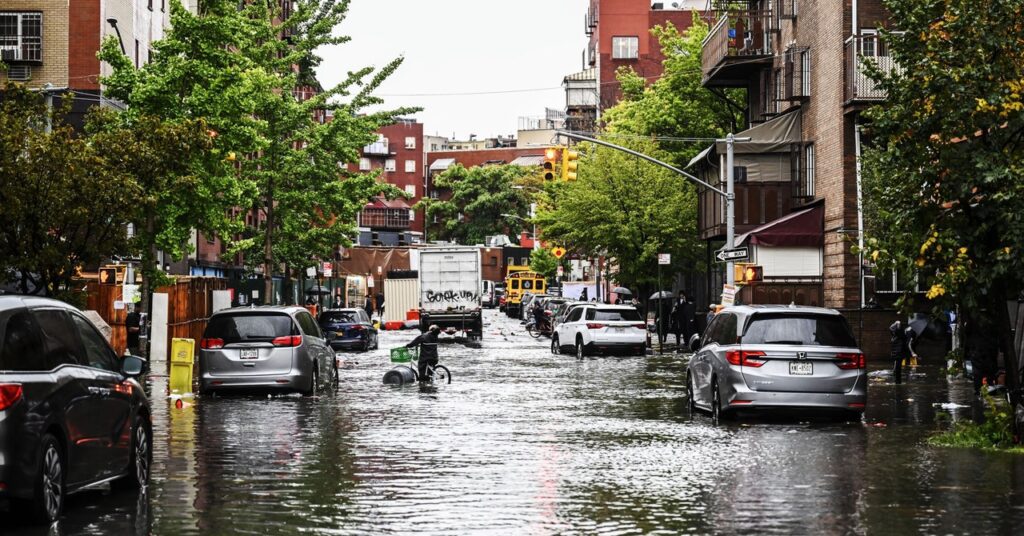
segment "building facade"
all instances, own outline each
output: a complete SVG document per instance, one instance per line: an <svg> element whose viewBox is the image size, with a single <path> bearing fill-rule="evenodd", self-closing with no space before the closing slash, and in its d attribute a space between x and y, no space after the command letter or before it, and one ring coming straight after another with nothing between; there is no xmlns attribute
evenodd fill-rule
<svg viewBox="0 0 1024 536"><path fill-rule="evenodd" d="M859 127L861 110L885 98L864 74L863 60L872 61L887 70L893 66L877 30L888 26L888 18L880 0L755 0L748 2L714 2L711 31L702 45L703 84L710 89L741 88L746 90L745 110L751 129L736 136L752 138L750 142L736 144L736 235L762 253L766 280L760 300L782 301L794 298L801 285L805 302L837 308L861 308L871 297L872 285L859 258L849 252L862 232L857 163L862 138ZM720 197L706 190L700 194L699 226L702 237L717 246L725 236L724 210ZM691 162L691 167L714 184L725 185L724 143L710 147ZM817 255L802 251L808 261L798 266L784 265L792 256L778 255L768 248L817 248ZM818 259L814 273L806 271L812 256ZM777 238L787 234L804 236L798 240ZM780 292L768 293L769 284L775 284ZM751 289L747 300L756 298Z"/></svg>

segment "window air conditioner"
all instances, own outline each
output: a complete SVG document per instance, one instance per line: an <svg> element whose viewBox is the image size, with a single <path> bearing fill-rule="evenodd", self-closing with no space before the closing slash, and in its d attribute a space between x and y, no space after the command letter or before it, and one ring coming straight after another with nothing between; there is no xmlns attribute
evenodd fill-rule
<svg viewBox="0 0 1024 536"><path fill-rule="evenodd" d="M9 65L7 68L7 76L10 81L17 81L22 82L31 80L32 71L30 65Z"/></svg>
<svg viewBox="0 0 1024 536"><path fill-rule="evenodd" d="M4 46L0 48L0 58L4 61L21 61L21 48L17 46Z"/></svg>

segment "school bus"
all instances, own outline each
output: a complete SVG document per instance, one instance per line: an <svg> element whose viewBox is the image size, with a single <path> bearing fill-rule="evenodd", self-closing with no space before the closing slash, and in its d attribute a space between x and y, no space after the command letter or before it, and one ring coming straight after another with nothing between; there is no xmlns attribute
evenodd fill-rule
<svg viewBox="0 0 1024 536"><path fill-rule="evenodd" d="M524 292L531 292L535 294L546 292L546 281L543 275L527 270L517 271L513 272L510 267L509 273L506 279L505 285L506 291L506 313L511 317L515 318L521 316L520 307Z"/></svg>

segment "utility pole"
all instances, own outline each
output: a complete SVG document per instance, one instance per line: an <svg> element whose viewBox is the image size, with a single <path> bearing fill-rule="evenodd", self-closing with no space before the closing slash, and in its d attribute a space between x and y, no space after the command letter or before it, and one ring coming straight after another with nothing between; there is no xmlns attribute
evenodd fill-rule
<svg viewBox="0 0 1024 536"><path fill-rule="evenodd" d="M726 164L726 217L727 225L725 250L731 250L734 248L735 230L735 219L734 206L735 202L734 185L734 146L735 138L733 134L729 133L725 139L727 149ZM734 261L728 260L726 264L726 281L729 286L735 286Z"/></svg>

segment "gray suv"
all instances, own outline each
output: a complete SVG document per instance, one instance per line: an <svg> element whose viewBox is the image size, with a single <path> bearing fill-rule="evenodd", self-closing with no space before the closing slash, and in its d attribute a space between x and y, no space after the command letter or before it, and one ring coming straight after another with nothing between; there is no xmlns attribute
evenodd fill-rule
<svg viewBox="0 0 1024 536"><path fill-rule="evenodd" d="M200 342L199 365L200 391L204 393L223 390L272 390L295 391L310 394L336 380L338 375L334 352L328 344L334 333L324 334L310 313L303 307L266 307L236 308L219 311L212 316Z"/></svg>
<svg viewBox="0 0 1024 536"><path fill-rule="evenodd" d="M705 332L699 349L688 364L687 387L690 409L706 409L717 419L739 410L775 408L823 409L858 415L864 412L867 395L867 380L865 360L845 319L837 311L818 307L754 305L727 308L715 316Z"/></svg>

